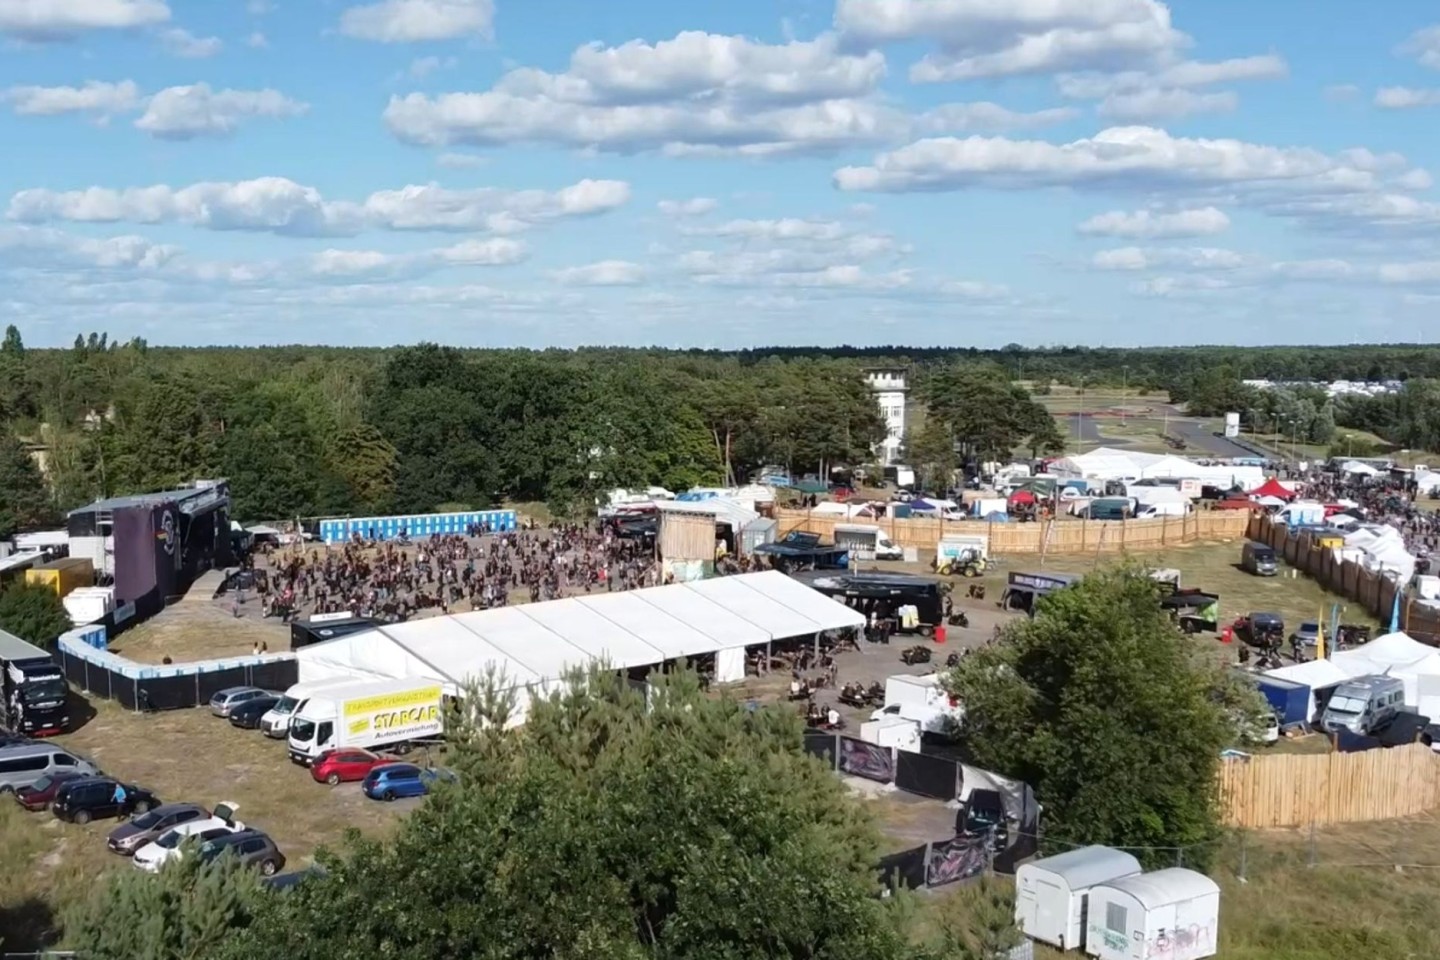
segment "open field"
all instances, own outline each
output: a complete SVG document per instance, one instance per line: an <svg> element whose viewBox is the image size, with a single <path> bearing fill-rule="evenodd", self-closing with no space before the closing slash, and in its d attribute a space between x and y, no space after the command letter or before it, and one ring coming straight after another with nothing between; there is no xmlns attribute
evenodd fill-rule
<svg viewBox="0 0 1440 960"><path fill-rule="evenodd" d="M209 806L221 801L235 801L239 819L272 835L287 858L286 871L306 867L319 845L339 846L345 830L351 826L372 834L389 830L402 810L414 808L416 801L377 802L364 798L357 783L332 788L313 782L307 770L289 762L283 742L265 739L258 731L240 730L200 709L148 715L132 713L108 701L90 700L93 717L78 730L54 740L96 763L107 773L155 791L162 801L187 801ZM7 949L34 948L52 939L54 918L48 916L40 899L64 906L82 898L98 877L110 871L134 869L126 860L107 851L103 840L116 821L99 821L83 827L58 822L48 813L28 814L7 798L0 798L0 844L6 868L0 872L0 925Z"/></svg>
<svg viewBox="0 0 1440 960"><path fill-rule="evenodd" d="M159 664L168 655L175 663L250 655L255 644L266 642L270 653L289 650L289 630L277 619L261 620L256 616L234 617L229 610L228 602L197 598L184 600L171 606L155 617L118 635L108 647L111 651L137 662ZM245 606L258 608L259 600L252 595Z"/></svg>

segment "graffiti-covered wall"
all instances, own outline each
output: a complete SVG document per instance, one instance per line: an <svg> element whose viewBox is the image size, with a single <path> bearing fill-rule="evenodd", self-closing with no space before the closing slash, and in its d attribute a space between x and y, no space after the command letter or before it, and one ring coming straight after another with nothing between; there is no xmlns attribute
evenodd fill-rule
<svg viewBox="0 0 1440 960"><path fill-rule="evenodd" d="M514 531L517 519L515 511L496 510L401 516L327 519L319 521L319 536L324 543L342 543L357 535L366 540L389 540L404 535L414 540L439 534L466 534L472 527L482 527L494 532Z"/></svg>

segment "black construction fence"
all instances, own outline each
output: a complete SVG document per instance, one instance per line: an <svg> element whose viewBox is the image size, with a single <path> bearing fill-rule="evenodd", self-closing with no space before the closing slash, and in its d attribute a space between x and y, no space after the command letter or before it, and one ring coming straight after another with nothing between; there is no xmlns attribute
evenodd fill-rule
<svg viewBox="0 0 1440 960"><path fill-rule="evenodd" d="M885 889L935 887L975 878L989 872L1011 875L1019 863L1038 852L1039 805L1029 784L1017 784L963 763L953 757L880 746L852 737L812 728L805 731L802 749L837 773L889 784L904 792L949 803L959 800L973 790L997 791L1003 798L1007 823L1005 831L964 836L965 804L957 808L955 835L884 856L876 866Z"/></svg>
<svg viewBox="0 0 1440 960"><path fill-rule="evenodd" d="M97 664L62 648L59 653L62 669L71 685L91 695L113 700L132 710L164 710L188 708L207 704L215 693L228 687L251 686L282 691L298 682L298 662L292 658L258 660L219 669L185 669L185 665L165 667L165 675L137 676L123 670Z"/></svg>

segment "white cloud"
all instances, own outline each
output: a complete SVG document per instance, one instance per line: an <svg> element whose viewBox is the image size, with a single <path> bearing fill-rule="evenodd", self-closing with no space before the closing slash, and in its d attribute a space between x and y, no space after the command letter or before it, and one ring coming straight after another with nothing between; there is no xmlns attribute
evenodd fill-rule
<svg viewBox="0 0 1440 960"><path fill-rule="evenodd" d="M1197 271L1224 271L1240 269L1252 261L1233 250L1201 247L1189 248L1164 248L1144 249L1136 247L1124 247L1097 252L1091 259L1092 266L1100 270L1136 271L1160 268L1174 268Z"/></svg>
<svg viewBox="0 0 1440 960"><path fill-rule="evenodd" d="M366 229L513 232L533 225L606 212L629 201L629 187L624 182L585 180L557 191L507 191L490 188L447 190L431 184L373 193L362 202L326 200L317 190L277 176L232 183L201 183L178 189L166 185L118 190L95 187L80 191L62 192L39 189L22 191L12 196L6 216L13 221L36 223L50 221L92 222L177 223L208 229L254 231L303 236L352 236Z"/></svg>
<svg viewBox="0 0 1440 960"><path fill-rule="evenodd" d="M459 63L456 57L449 57L427 56L414 59L407 68L406 74L409 78L417 80L422 79L438 71L453 68Z"/></svg>
<svg viewBox="0 0 1440 960"><path fill-rule="evenodd" d="M1397 49L1398 54L1415 58L1422 65L1435 69L1440 69L1440 25L1435 25L1419 30Z"/></svg>
<svg viewBox="0 0 1440 960"><path fill-rule="evenodd" d="M269 45L266 35L260 31L254 31L247 36L245 44L252 49L266 49Z"/></svg>
<svg viewBox="0 0 1440 960"><path fill-rule="evenodd" d="M1203 275L1189 275L1177 277L1164 276L1137 282L1130 287L1131 292L1141 296L1162 298L1166 297L1204 295L1230 290L1235 286L1230 280Z"/></svg>
<svg viewBox="0 0 1440 960"><path fill-rule="evenodd" d="M84 113L102 117L137 109L141 101L140 88L132 81L127 80L116 83L89 81L79 87L57 87L21 86L12 87L0 94L0 102L9 103L17 114L27 116L50 116L74 113Z"/></svg>
<svg viewBox="0 0 1440 960"><path fill-rule="evenodd" d="M1107 128L1094 136L1062 144L997 137L941 138L922 140L877 156L871 166L841 168L834 175L835 184L844 190L888 192L956 190L972 187L1023 188L1066 186L1144 191L1161 188L1225 189L1267 196L1271 203L1290 196L1376 193L1407 164L1402 156L1353 150L1331 155L1309 148L1267 146L1231 139L1181 138L1149 126Z"/></svg>
<svg viewBox="0 0 1440 960"><path fill-rule="evenodd" d="M633 286L644 282L644 269L639 265L631 262L618 260L608 260L591 264L553 271L552 275L557 282L571 286Z"/></svg>
<svg viewBox="0 0 1440 960"><path fill-rule="evenodd" d="M25 226L0 227L0 263L8 266L63 267L89 267L102 269L131 268L151 270L163 266L179 254L178 248L153 243L139 236L124 236L101 239L75 236L58 230Z"/></svg>
<svg viewBox="0 0 1440 960"><path fill-rule="evenodd" d="M1156 212L1144 209L1132 212L1111 211L1091 217L1078 226L1077 231L1086 235L1156 239L1165 239L1213 235L1226 231L1231 222L1224 212L1212 206L1169 212Z"/></svg>
<svg viewBox="0 0 1440 960"><path fill-rule="evenodd" d="M528 255L527 249L523 243L505 237L495 237L482 240L466 240L434 252L445 263L453 265L478 266L496 266L518 263Z"/></svg>
<svg viewBox="0 0 1440 960"><path fill-rule="evenodd" d="M275 90L213 90L205 83L186 86L170 87L157 93L150 99L144 114L134 122L137 128L159 138L180 140L211 136L228 136L245 120L255 118L281 118L298 116L307 111L308 105L289 98Z"/></svg>
<svg viewBox="0 0 1440 960"><path fill-rule="evenodd" d="M704 197L696 197L683 200L662 200L658 202L657 207L662 214L673 217L692 217L704 215L715 210L719 205L718 201L712 198Z"/></svg>
<svg viewBox="0 0 1440 960"><path fill-rule="evenodd" d="M1068 121L1079 115L1073 108L1053 108L1030 112L1017 112L993 103L981 102L945 104L930 111L920 117L920 123L929 130L936 132L964 132L977 131L998 132L1042 127Z"/></svg>
<svg viewBox="0 0 1440 960"><path fill-rule="evenodd" d="M0 5L0 33L34 41L64 39L89 30L110 29L125 29L148 26L168 21L172 12L163 0L4 0Z"/></svg>
<svg viewBox="0 0 1440 960"><path fill-rule="evenodd" d="M1110 94L1097 106L1097 114L1108 119L1126 121L1149 121L1159 119L1176 119L1198 114L1233 112L1239 104L1238 95L1230 91L1203 93L1181 88L1158 88L1150 90Z"/></svg>
<svg viewBox="0 0 1440 960"><path fill-rule="evenodd" d="M832 221L808 220L794 218L760 220L750 219L737 219L709 228L690 231L697 234L753 240L778 241L792 240L815 241L831 241L843 238L848 233L842 224Z"/></svg>
<svg viewBox="0 0 1440 960"><path fill-rule="evenodd" d="M1419 107L1440 106L1440 89L1433 88L1423 89L1400 87L1387 87L1377 91L1374 98L1374 104L1378 107L1386 109L1406 109Z"/></svg>
<svg viewBox="0 0 1440 960"><path fill-rule="evenodd" d="M223 49L223 42L217 37L197 37L184 29L178 27L165 30L159 34L159 38L166 51L177 57L188 59L203 59L215 56Z"/></svg>
<svg viewBox="0 0 1440 960"><path fill-rule="evenodd" d="M1440 261L1424 261L1420 262L1385 264L1380 267L1379 276L1382 282L1389 284L1415 284L1419 285L1440 284Z"/></svg>
<svg viewBox="0 0 1440 960"><path fill-rule="evenodd" d="M382 2L353 6L342 12L338 29L343 35L357 39L386 43L404 43L451 40L469 36L491 37L494 12L493 0L382 0Z"/></svg>
<svg viewBox="0 0 1440 960"><path fill-rule="evenodd" d="M530 142L625 152L661 149L674 153L736 152L760 155L881 142L907 134L912 120L879 99L875 92L886 66L880 53L849 54L839 51L833 36L772 46L740 37L687 32L654 44L635 40L617 47L585 46L573 52L567 72L555 74L532 68L512 69L488 91L447 93L434 96L416 93L392 98L383 116L392 133L406 142L430 145Z"/></svg>
<svg viewBox="0 0 1440 960"><path fill-rule="evenodd" d="M488 158L480 155L452 152L445 152L438 155L435 162L438 166L448 169L474 169L484 165L488 162Z"/></svg>
<svg viewBox="0 0 1440 960"><path fill-rule="evenodd" d="M1359 269L1347 261L1333 258L1296 261L1284 261L1271 264L1269 269L1277 278L1299 280L1324 281L1335 281L1351 279L1360 274Z"/></svg>
<svg viewBox="0 0 1440 960"><path fill-rule="evenodd" d="M931 40L940 48L910 68L914 82L948 82L986 77L1083 69L1117 70L1129 66L1144 66L1171 56L1188 40L1171 26L1169 9L1157 0L838 0L834 22L849 42L872 45L898 41Z"/></svg>

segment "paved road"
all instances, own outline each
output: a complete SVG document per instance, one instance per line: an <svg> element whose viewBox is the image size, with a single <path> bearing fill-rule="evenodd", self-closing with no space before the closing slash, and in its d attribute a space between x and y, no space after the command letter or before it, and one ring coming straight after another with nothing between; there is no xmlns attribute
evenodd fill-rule
<svg viewBox="0 0 1440 960"><path fill-rule="evenodd" d="M1196 451L1226 458L1239 457L1255 457L1254 453L1222 436L1215 435L1205 423L1186 419L1170 419L1170 429L1172 433L1181 437L1187 442L1187 452Z"/></svg>

